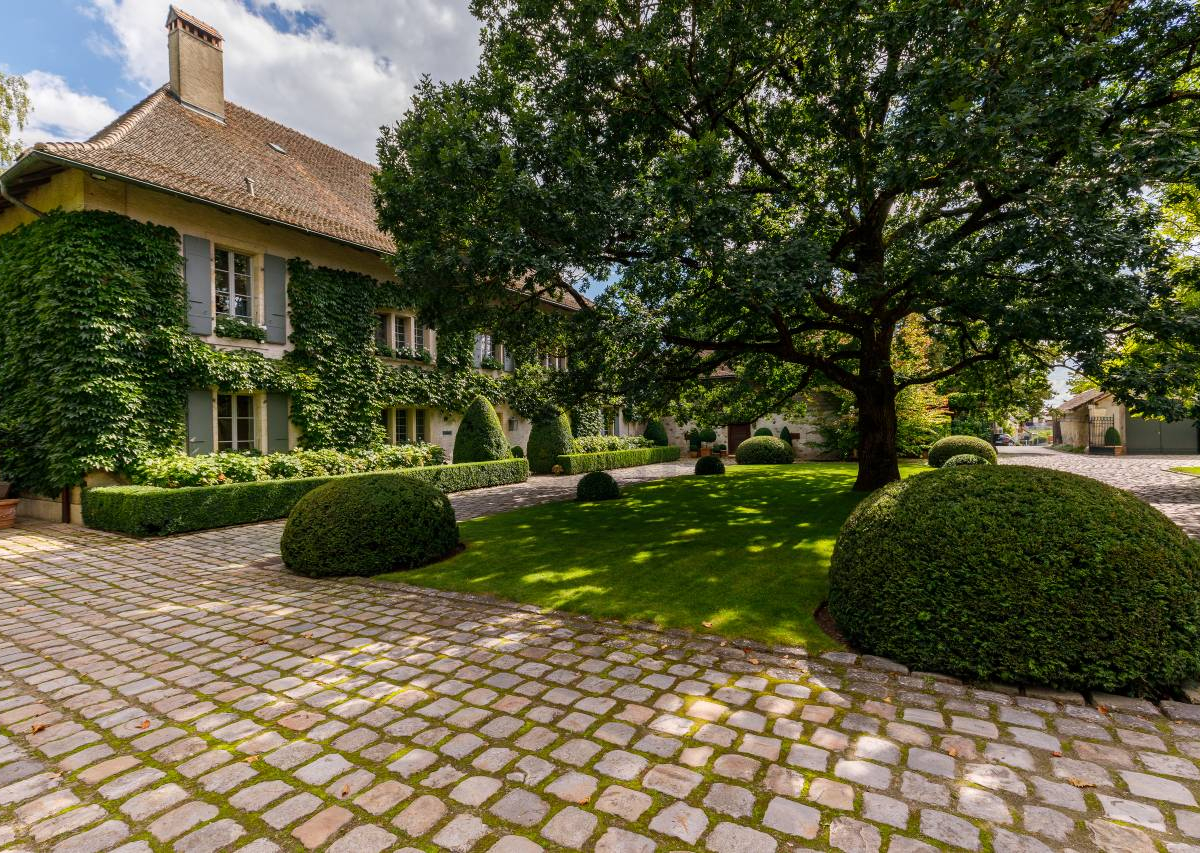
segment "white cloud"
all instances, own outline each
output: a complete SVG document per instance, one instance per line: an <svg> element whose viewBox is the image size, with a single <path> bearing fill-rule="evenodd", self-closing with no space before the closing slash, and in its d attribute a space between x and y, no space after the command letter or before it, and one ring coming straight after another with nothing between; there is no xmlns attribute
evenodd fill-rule
<svg viewBox="0 0 1200 853"><path fill-rule="evenodd" d="M444 80L471 74L478 58L477 23L470 15L464 0L219 0L184 0L181 8L219 29L224 37L225 86L227 99L373 162L378 127L396 121L406 109L415 84L424 72ZM103 50L120 61L127 76L147 91L168 79L165 21L166 4L159 0L88 0L92 13L106 27L99 40ZM285 18L298 25L282 31L271 23ZM310 16L320 18L320 25L304 27Z"/></svg>
<svg viewBox="0 0 1200 853"><path fill-rule="evenodd" d="M39 69L23 75L27 81L31 110L28 121L20 136L28 142L69 140L74 141L86 139L117 117L117 111L102 97L74 91L63 77Z"/></svg>

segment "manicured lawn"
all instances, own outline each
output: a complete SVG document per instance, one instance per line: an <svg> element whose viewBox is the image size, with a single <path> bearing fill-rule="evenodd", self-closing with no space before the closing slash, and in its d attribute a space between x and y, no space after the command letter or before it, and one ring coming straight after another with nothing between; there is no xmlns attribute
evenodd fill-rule
<svg viewBox="0 0 1200 853"><path fill-rule="evenodd" d="M802 645L815 652L837 646L817 625L812 615L826 595L828 564L839 527L862 495L850 492L857 466L838 463L809 463L786 466L730 467L726 476L686 476L628 487L620 500L598 503L553 503L461 523L466 550L445 562L382 578L428 587L494 595L501 598L600 617L643 621L774 643ZM914 464L904 474L923 469Z"/></svg>
<svg viewBox="0 0 1200 853"><path fill-rule="evenodd" d="M1174 467L1168 470L1176 472L1200 477L1200 466L1182 466L1178 467Z"/></svg>

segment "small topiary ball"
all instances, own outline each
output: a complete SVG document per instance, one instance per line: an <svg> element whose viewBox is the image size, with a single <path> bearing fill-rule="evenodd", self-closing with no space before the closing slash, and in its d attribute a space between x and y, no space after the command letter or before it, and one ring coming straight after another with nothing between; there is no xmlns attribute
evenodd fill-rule
<svg viewBox="0 0 1200 853"><path fill-rule="evenodd" d="M284 562L292 571L311 577L346 576L367 576L395 570L410 569L433 562L454 550L460 542L453 509L447 497L436 488L413 477L392 472L335 479L306 493L292 509L279 544Z"/></svg>
<svg viewBox="0 0 1200 853"><path fill-rule="evenodd" d="M992 464L988 460L973 454L959 454L948 459L943 463L942 468L948 468L964 466L984 466Z"/></svg>
<svg viewBox="0 0 1200 853"><path fill-rule="evenodd" d="M709 455L699 458L695 466L694 473L697 475L723 475L725 472L725 466L719 457Z"/></svg>
<svg viewBox="0 0 1200 853"><path fill-rule="evenodd" d="M761 427L756 429L754 433L754 437L769 436L773 436L773 433L771 429L766 427Z"/></svg>
<svg viewBox="0 0 1200 853"><path fill-rule="evenodd" d="M620 489L614 478L607 471L595 471L587 474L581 478L577 487L577 501L598 501L614 499L620 497Z"/></svg>
<svg viewBox="0 0 1200 853"><path fill-rule="evenodd" d="M794 461L794 453L791 445L775 437L767 435L753 437L742 442L738 446L735 455L739 465L790 464Z"/></svg>
<svg viewBox="0 0 1200 853"><path fill-rule="evenodd" d="M988 465L916 475L878 490L859 505L842 528L831 560L829 610L849 642L862 651L892 658L918 670L940 672L977 680L1042 684L1072 690L1154 694L1200 676L1200 547L1160 512L1130 494L1085 477L1047 469Z"/></svg>
<svg viewBox="0 0 1200 853"><path fill-rule="evenodd" d="M997 462L997 454L995 448L988 442L974 436L952 435L941 439L934 443L929 452L928 461L930 466L940 468L946 461L952 457L965 454L976 455L993 464Z"/></svg>
<svg viewBox="0 0 1200 853"><path fill-rule="evenodd" d="M511 454L513 458L521 458L525 456L523 448L518 445L513 445L510 449Z"/></svg>

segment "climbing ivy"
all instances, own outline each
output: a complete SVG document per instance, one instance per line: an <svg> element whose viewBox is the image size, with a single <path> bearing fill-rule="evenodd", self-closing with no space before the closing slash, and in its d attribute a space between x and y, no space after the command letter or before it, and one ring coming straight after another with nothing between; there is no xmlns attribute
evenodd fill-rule
<svg viewBox="0 0 1200 853"><path fill-rule="evenodd" d="M0 237L0 479L10 479L23 489L46 494L80 483L89 470L131 471L144 459L180 448L184 445L187 391L211 386L227 392L258 390L289 393L292 419L301 430L303 447L357 450L384 443L378 412L385 407L405 404L460 412L480 393L494 403L510 395L520 399L524 410L536 409L535 395L548 393L551 386L483 375L472 370L472 340L464 332L439 335L437 365L388 365L376 355L373 314L380 308L404 308L397 286L365 275L321 267L296 259L289 262L289 301L293 348L281 359L269 359L253 351L218 351L188 332L180 239L176 230L101 211L53 212Z"/></svg>

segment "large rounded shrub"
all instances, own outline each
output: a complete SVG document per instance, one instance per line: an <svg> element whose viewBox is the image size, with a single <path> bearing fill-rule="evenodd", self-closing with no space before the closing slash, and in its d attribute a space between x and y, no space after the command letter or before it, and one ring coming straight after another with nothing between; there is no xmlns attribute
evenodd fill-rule
<svg viewBox="0 0 1200 853"><path fill-rule="evenodd" d="M508 442L505 436L498 416L492 404L483 396L479 394L467 408L455 437L453 459L455 463L490 461L511 458Z"/></svg>
<svg viewBox="0 0 1200 853"><path fill-rule="evenodd" d="M719 457L710 455L700 457L695 465L694 472L697 475L721 475L725 473L725 466Z"/></svg>
<svg viewBox="0 0 1200 853"><path fill-rule="evenodd" d="M531 471L536 474L550 474L558 456L573 453L573 446L570 422L567 414L560 412L557 416L535 420L532 426L526 449Z"/></svg>
<svg viewBox="0 0 1200 853"><path fill-rule="evenodd" d="M664 426L659 420L650 420L647 424L644 433L644 438L651 441L658 446L666 446L669 442L668 436Z"/></svg>
<svg viewBox="0 0 1200 853"><path fill-rule="evenodd" d="M976 455L992 463L997 462L997 454L995 448L988 442L974 436L952 435L938 440L930 448L928 459L929 465L938 469L951 457L964 454Z"/></svg>
<svg viewBox="0 0 1200 853"><path fill-rule="evenodd" d="M1026 466L989 466L920 474L882 488L861 503L842 528L831 562L829 610L849 642L863 651L892 658L920 670L941 672L973 679L1043 684L1066 689L1151 693L1200 676L1200 547L1157 510L1127 493L1078 475Z"/></svg>
<svg viewBox="0 0 1200 853"><path fill-rule="evenodd" d="M614 499L620 497L620 489L614 478L607 471L593 471L582 477L577 486L577 501L600 501Z"/></svg>
<svg viewBox="0 0 1200 853"><path fill-rule="evenodd" d="M756 429L754 433L754 437L768 436L772 436L773 434L772 430L767 427L761 427Z"/></svg>
<svg viewBox="0 0 1200 853"><path fill-rule="evenodd" d="M307 493L293 506L279 544L285 564L296 573L312 577L337 576L366 576L425 565L446 555L458 546L460 540L454 512L448 498L435 487L404 474L386 473L335 479Z"/></svg>
<svg viewBox="0 0 1200 853"><path fill-rule="evenodd" d="M984 466L993 464L986 459L973 454L960 454L951 457L943 463L942 468L950 468L964 466Z"/></svg>
<svg viewBox="0 0 1200 853"><path fill-rule="evenodd" d="M769 436L756 436L739 443L735 455L739 465L786 464L791 464L794 460L794 453L791 445L778 438Z"/></svg>

